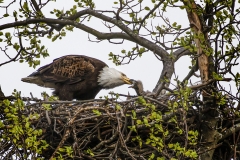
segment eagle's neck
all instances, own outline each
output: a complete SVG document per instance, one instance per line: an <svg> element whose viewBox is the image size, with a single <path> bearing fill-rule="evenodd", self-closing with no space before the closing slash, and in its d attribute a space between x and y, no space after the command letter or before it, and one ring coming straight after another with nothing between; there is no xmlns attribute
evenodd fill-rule
<svg viewBox="0 0 240 160"><path fill-rule="evenodd" d="M122 79L122 73L113 68L104 67L100 72L100 73L98 77L98 82L101 87L107 89L113 88L124 84L124 81Z"/></svg>

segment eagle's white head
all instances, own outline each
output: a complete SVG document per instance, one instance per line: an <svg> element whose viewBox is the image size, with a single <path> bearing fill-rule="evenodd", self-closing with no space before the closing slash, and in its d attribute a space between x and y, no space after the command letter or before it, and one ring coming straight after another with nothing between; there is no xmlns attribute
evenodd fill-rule
<svg viewBox="0 0 240 160"><path fill-rule="evenodd" d="M98 81L99 85L106 89L114 88L115 87L125 84L132 84L132 83L128 77L123 73L119 71L115 70L117 69L106 67L104 67L100 73L98 77Z"/></svg>

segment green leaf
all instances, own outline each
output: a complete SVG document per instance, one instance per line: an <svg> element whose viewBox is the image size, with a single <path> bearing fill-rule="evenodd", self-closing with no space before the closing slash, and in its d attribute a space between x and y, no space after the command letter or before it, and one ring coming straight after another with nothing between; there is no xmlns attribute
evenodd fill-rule
<svg viewBox="0 0 240 160"><path fill-rule="evenodd" d="M28 4L27 2L24 2L23 6L23 10L24 9L27 11L29 11Z"/></svg>
<svg viewBox="0 0 240 160"><path fill-rule="evenodd" d="M60 153L61 152L65 152L65 149L63 148L59 148Z"/></svg>
<svg viewBox="0 0 240 160"><path fill-rule="evenodd" d="M0 123L0 128L3 128L5 126L1 120Z"/></svg>
<svg viewBox="0 0 240 160"><path fill-rule="evenodd" d="M133 109L132 112L132 119L136 119L136 113Z"/></svg>
<svg viewBox="0 0 240 160"><path fill-rule="evenodd" d="M176 27L177 23L175 22L171 25L174 27Z"/></svg>
<svg viewBox="0 0 240 160"><path fill-rule="evenodd" d="M155 156L154 153L152 153L149 158L149 160L153 160Z"/></svg>
<svg viewBox="0 0 240 160"><path fill-rule="evenodd" d="M8 113L9 111L8 107L7 109L6 107L4 110L5 113Z"/></svg>
<svg viewBox="0 0 240 160"><path fill-rule="evenodd" d="M121 106L118 104L117 103L115 107L117 111L121 110Z"/></svg>
<svg viewBox="0 0 240 160"><path fill-rule="evenodd" d="M174 145L172 144L168 144L168 146L170 149L174 147Z"/></svg>
<svg viewBox="0 0 240 160"><path fill-rule="evenodd" d="M138 125L142 124L142 121L141 120L137 120L136 122Z"/></svg>
<svg viewBox="0 0 240 160"><path fill-rule="evenodd" d="M30 123L28 121L25 125L25 128L29 128L30 127Z"/></svg>
<svg viewBox="0 0 240 160"><path fill-rule="evenodd" d="M4 99L6 100L3 100L4 105L9 106L10 105L10 101L8 99Z"/></svg>
<svg viewBox="0 0 240 160"><path fill-rule="evenodd" d="M145 48L140 48L139 51L139 53L141 53L145 52Z"/></svg>
<svg viewBox="0 0 240 160"><path fill-rule="evenodd" d="M20 47L21 46L17 44L19 43L14 43L13 48L17 51L18 51Z"/></svg>
<svg viewBox="0 0 240 160"><path fill-rule="evenodd" d="M138 99L138 103L144 105L146 105L146 100L141 96L139 96Z"/></svg>
<svg viewBox="0 0 240 160"><path fill-rule="evenodd" d="M11 34L8 32L6 32L5 35L6 38L9 38Z"/></svg>
<svg viewBox="0 0 240 160"><path fill-rule="evenodd" d="M92 156L94 156L94 154L91 149L87 149L87 151L86 152Z"/></svg>
<svg viewBox="0 0 240 160"><path fill-rule="evenodd" d="M52 38L52 42L53 42L58 38L59 38L60 35L56 35Z"/></svg>
<svg viewBox="0 0 240 160"><path fill-rule="evenodd" d="M2 16L4 17L8 17L10 15L7 13Z"/></svg>
<svg viewBox="0 0 240 160"><path fill-rule="evenodd" d="M129 129L137 133L136 126L135 125L133 126L128 126Z"/></svg>
<svg viewBox="0 0 240 160"><path fill-rule="evenodd" d="M51 110L52 109L50 104L42 104L42 106L43 106L45 110Z"/></svg>
<svg viewBox="0 0 240 160"><path fill-rule="evenodd" d="M151 9L147 6L143 9L148 10L149 10Z"/></svg>
<svg viewBox="0 0 240 160"><path fill-rule="evenodd" d="M145 116L143 119L144 124L147 125L148 125L148 120Z"/></svg>
<svg viewBox="0 0 240 160"><path fill-rule="evenodd" d="M133 18L135 15L134 13L129 13L129 16Z"/></svg>
<svg viewBox="0 0 240 160"><path fill-rule="evenodd" d="M98 116L99 116L103 114L98 110L95 109L91 111Z"/></svg>
<svg viewBox="0 0 240 160"><path fill-rule="evenodd" d="M222 76L221 76L215 72L213 72L213 78L216 80L222 80L223 79Z"/></svg>

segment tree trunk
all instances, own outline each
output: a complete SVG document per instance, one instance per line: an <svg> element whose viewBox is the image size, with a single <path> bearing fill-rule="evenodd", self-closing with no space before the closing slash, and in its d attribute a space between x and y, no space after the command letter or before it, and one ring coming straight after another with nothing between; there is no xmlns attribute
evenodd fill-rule
<svg viewBox="0 0 240 160"><path fill-rule="evenodd" d="M199 137L200 141L201 149L200 154L201 152L200 159L203 160L212 160L213 152L214 154L214 149L219 139L218 134L216 130L216 125L218 120L217 117L218 115L216 111L217 105L216 106L216 101L214 96L212 96L212 89L215 88L215 83L214 81L210 88L209 86L208 88L203 90L202 93L204 105L203 106L203 110L202 114L200 118L202 122L201 126L200 127L200 135ZM196 3L193 1L184 2L185 5L193 7L191 9L187 9L188 18L192 29L196 38L194 39L196 47L197 47L197 54L199 55L198 60L198 62L201 78L202 83L206 82L212 79L213 79L213 75L214 65L212 55L207 55L206 52L209 48L209 42L208 38L207 33L204 33L203 26L204 22L202 21L202 17L199 16L202 16L197 14L197 8L198 10Z"/></svg>

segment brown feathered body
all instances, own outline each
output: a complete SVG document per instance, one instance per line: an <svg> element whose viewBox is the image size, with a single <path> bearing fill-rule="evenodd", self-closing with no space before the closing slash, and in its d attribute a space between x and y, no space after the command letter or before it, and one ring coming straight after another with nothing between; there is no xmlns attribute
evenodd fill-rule
<svg viewBox="0 0 240 160"><path fill-rule="evenodd" d="M102 88L107 89L116 87L125 84L132 84L129 78L124 74L120 72L113 68L109 68L105 63L99 60L94 58L81 55L67 55L54 60L51 64L46 65L38 69L38 70L27 77L22 79L23 82L32 83L45 87L54 89L53 94L59 97L60 100L71 100L75 99L80 100L93 99L98 93Z"/></svg>
<svg viewBox="0 0 240 160"><path fill-rule="evenodd" d="M69 100L76 99L81 100L94 98L102 88L102 87L98 85L98 77L99 73L103 68L107 66L105 63L97 59L85 56L75 55L69 55L54 60L53 63L44 66L40 68L35 72L28 76L32 78L32 82L28 83L34 83L40 86L51 88L53 88L56 90L52 93L58 96L62 100ZM35 81L33 80L35 76Z"/></svg>

